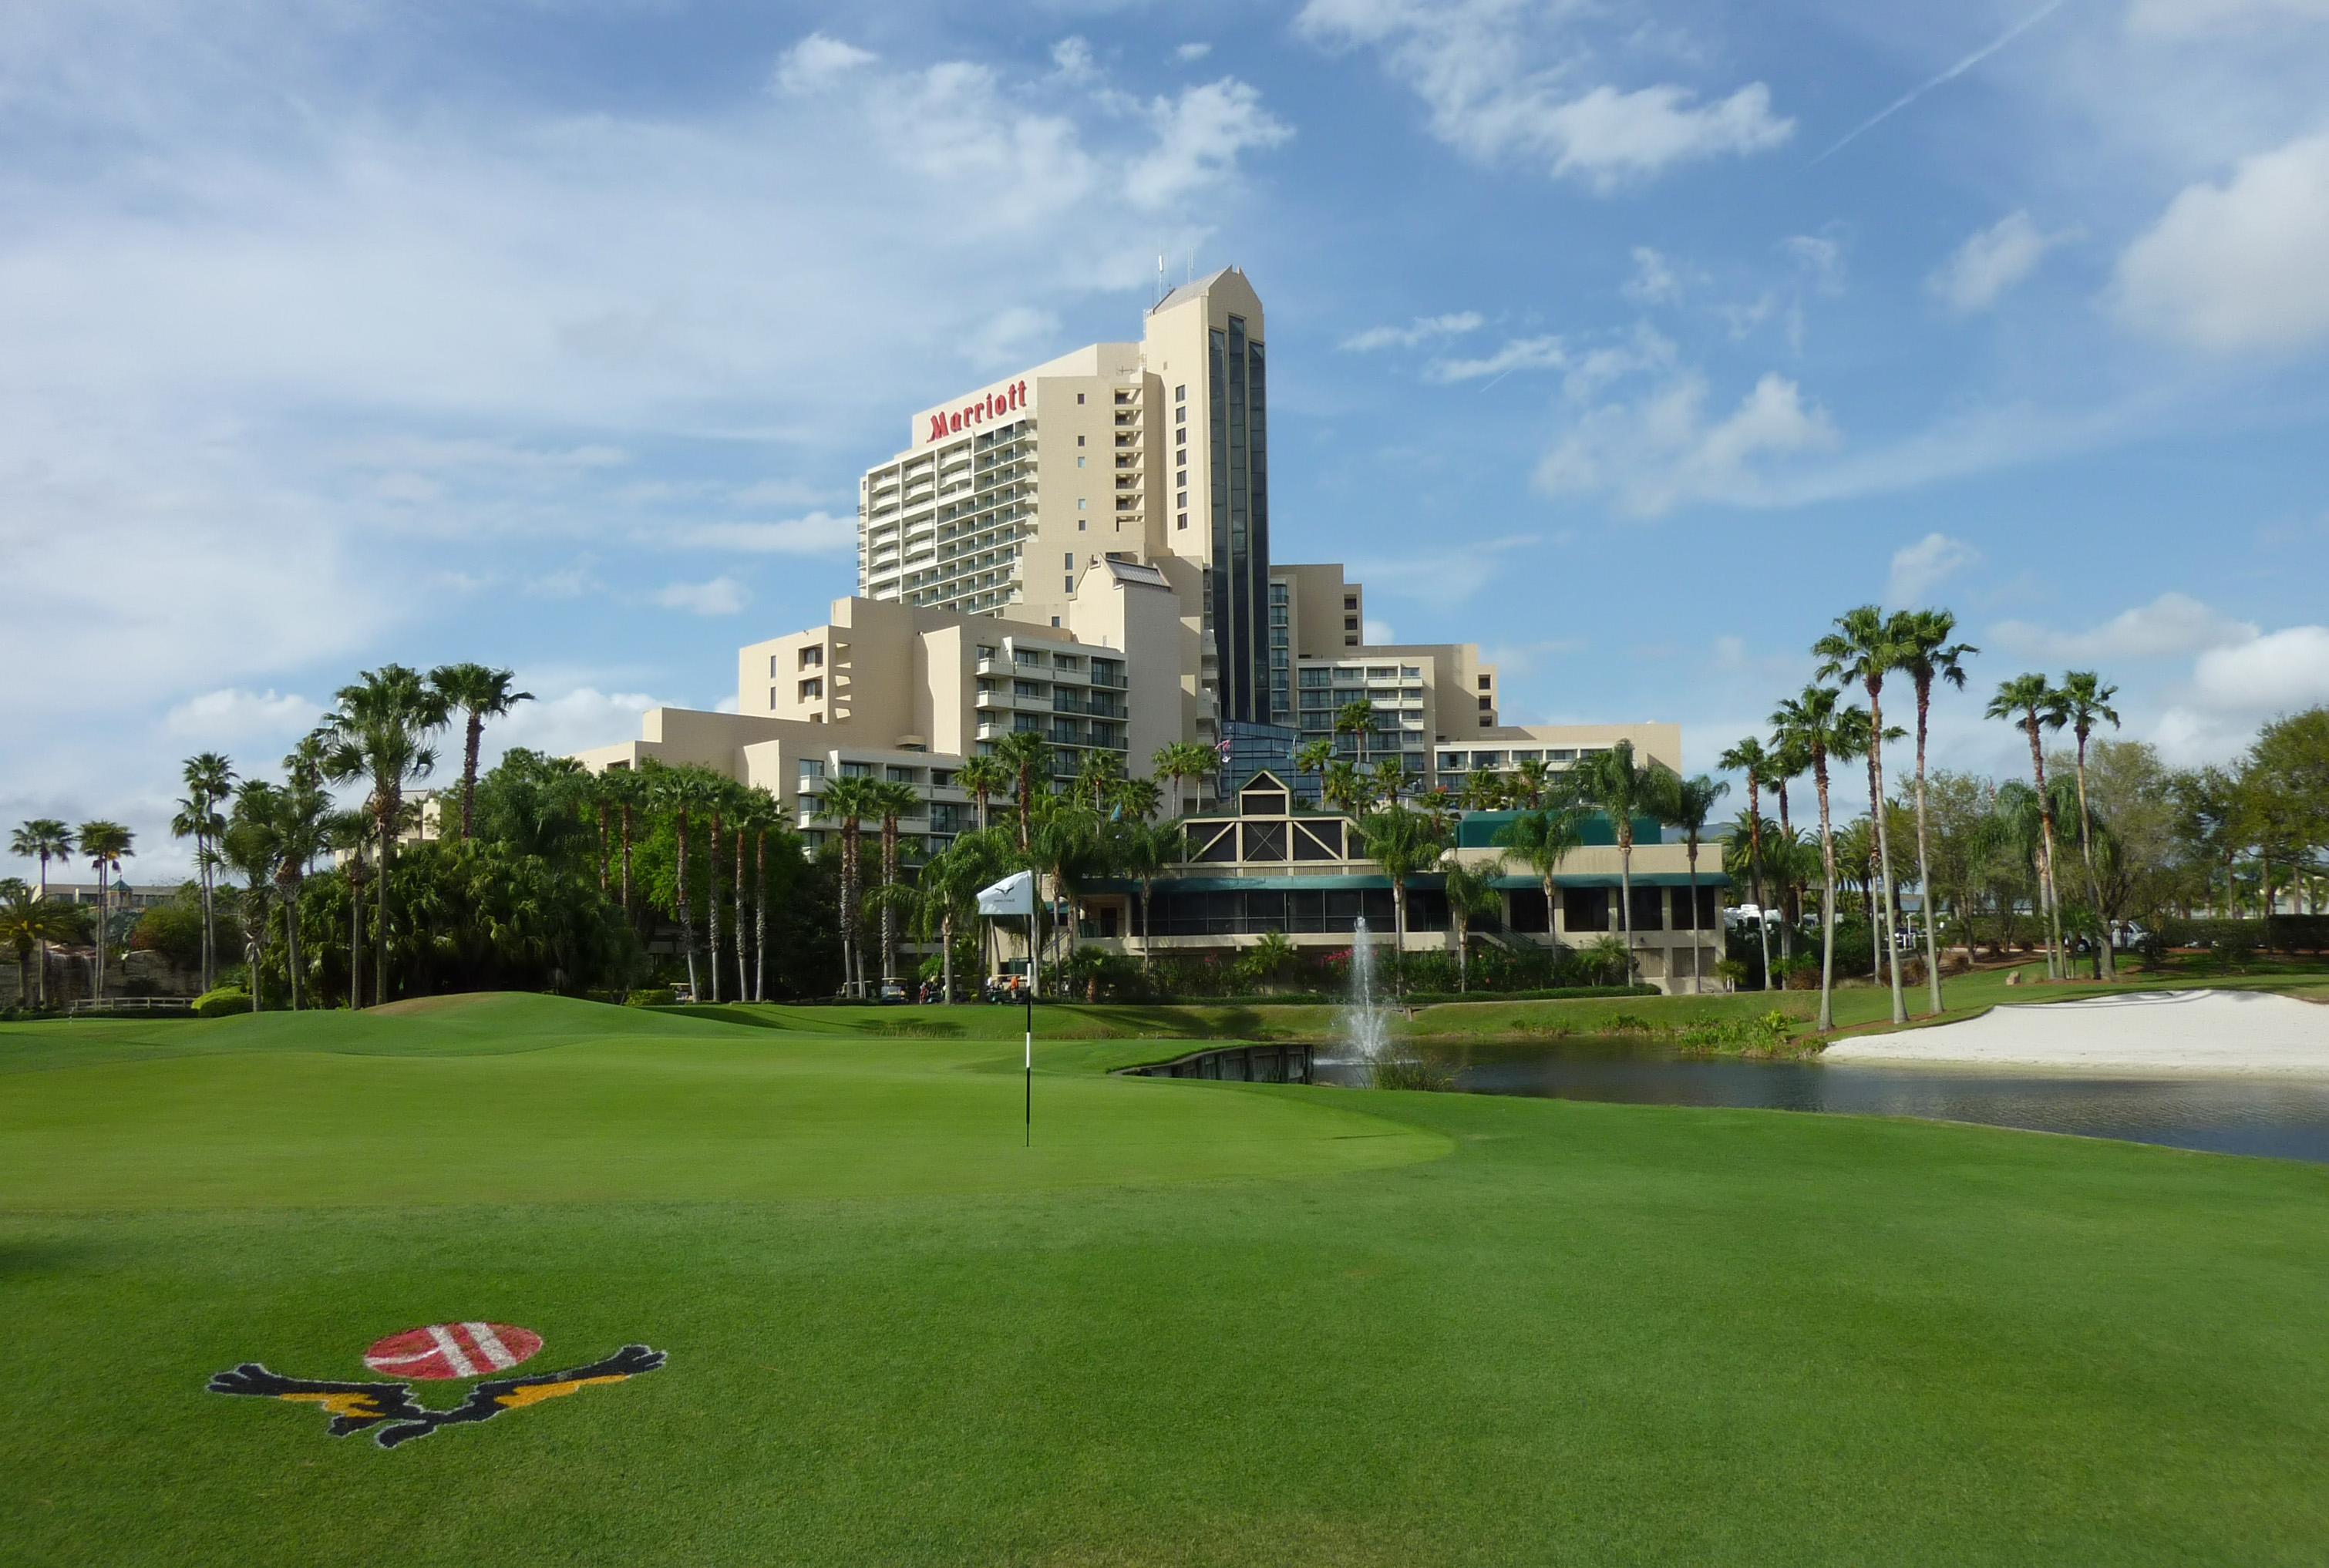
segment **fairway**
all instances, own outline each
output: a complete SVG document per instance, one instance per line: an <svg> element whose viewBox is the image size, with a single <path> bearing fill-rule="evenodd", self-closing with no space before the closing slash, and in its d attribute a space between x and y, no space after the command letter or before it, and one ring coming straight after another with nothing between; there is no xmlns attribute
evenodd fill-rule
<svg viewBox="0 0 2329 1568"><path fill-rule="evenodd" d="M1821 1117L1112 1078L1105 1068L1175 1053L1157 1040L1053 1042L1038 1048L1036 1147L1021 1148L1017 1039L882 1037L876 1015L804 1008L747 1025L507 996L382 1015L0 1030L0 1286L13 1334L0 1459L10 1563L1243 1563L2318 1562L2329 1535L2329 1169L1989 1129ZM250 1360L293 1378L363 1380L366 1345L414 1326L478 1319L533 1329L544 1347L522 1372L581 1365L637 1342L670 1356L662 1369L388 1450L327 1434L316 1407L204 1393L211 1374ZM458 1384L415 1386L441 1407Z"/></svg>

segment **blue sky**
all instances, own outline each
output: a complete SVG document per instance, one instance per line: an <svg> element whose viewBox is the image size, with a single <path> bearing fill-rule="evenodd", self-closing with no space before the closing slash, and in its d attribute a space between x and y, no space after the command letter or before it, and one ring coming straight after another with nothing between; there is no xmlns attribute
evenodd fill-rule
<svg viewBox="0 0 2329 1568"><path fill-rule="evenodd" d="M1310 0L1309 5L767 5L669 0L290 5L83 1L16 6L0 55L0 559L6 566L0 817L118 816L142 829L141 880L182 867L161 832L181 755L212 745L264 768L359 666L473 657L514 666L540 698L503 738L559 749L630 736L646 704L731 701L735 647L815 621L850 584L855 475L903 443L907 411L1085 341L1135 336L1156 273L1242 265L1270 309L1276 553L1353 564L1382 627L1405 640L1478 640L1503 660L1509 719L1679 721L1698 769L1807 676L1806 645L1851 604L1947 604L1979 646L1977 688L2024 669L2093 666L2121 685L2127 730L2186 761L2227 755L2272 713L2329 699L2329 0L2082 0L1943 7ZM1958 697L1937 717L1942 762L2011 770L2018 742Z"/></svg>

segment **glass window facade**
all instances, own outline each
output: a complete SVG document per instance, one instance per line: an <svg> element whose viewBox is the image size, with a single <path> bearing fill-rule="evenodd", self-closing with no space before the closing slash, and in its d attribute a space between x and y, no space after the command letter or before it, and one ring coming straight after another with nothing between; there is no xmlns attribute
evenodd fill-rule
<svg viewBox="0 0 2329 1568"><path fill-rule="evenodd" d="M1245 318L1231 316L1225 328L1211 332L1208 371L1211 401L1211 521L1213 567L1210 607L1221 672L1219 693L1222 715L1227 720L1268 723L1273 711L1268 674L1268 534L1267 480L1266 385L1263 345L1247 336Z"/></svg>

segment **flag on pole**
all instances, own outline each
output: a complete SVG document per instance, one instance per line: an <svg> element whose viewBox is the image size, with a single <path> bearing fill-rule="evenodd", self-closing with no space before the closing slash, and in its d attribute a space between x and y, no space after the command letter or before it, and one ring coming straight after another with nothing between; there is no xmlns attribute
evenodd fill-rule
<svg viewBox="0 0 2329 1568"><path fill-rule="evenodd" d="M1034 875L1031 871L1020 871L980 890L976 896L976 910L979 914L992 916L1032 916L1035 908Z"/></svg>

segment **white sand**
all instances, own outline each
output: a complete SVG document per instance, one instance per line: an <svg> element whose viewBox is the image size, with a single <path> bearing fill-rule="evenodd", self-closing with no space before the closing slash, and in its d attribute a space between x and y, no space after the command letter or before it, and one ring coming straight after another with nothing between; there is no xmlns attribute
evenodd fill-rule
<svg viewBox="0 0 2329 1568"><path fill-rule="evenodd" d="M2000 1006L1970 1021L1842 1041L1827 1049L1822 1059L1834 1062L1927 1063L2136 1072L2260 1074L2329 1077L2329 1006L2261 991L2177 990L2128 993L2044 1004Z"/></svg>

